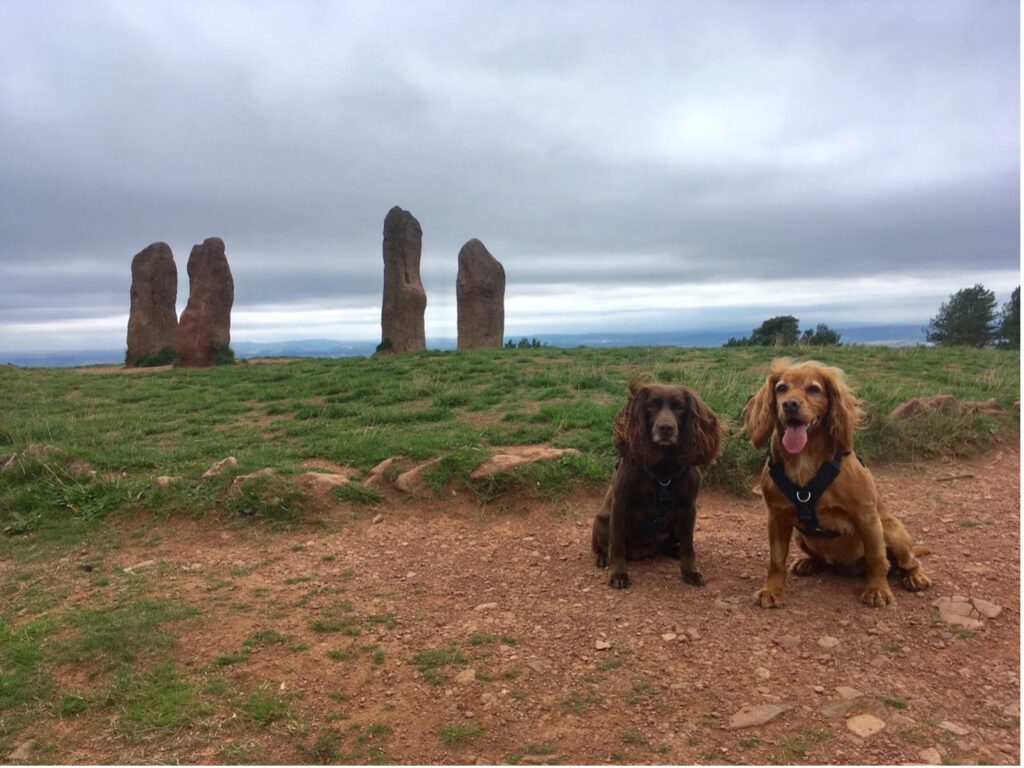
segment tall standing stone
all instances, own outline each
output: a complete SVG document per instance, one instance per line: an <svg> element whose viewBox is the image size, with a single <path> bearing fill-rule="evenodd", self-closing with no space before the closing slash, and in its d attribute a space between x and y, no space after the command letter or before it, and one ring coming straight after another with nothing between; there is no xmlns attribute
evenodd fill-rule
<svg viewBox="0 0 1024 768"><path fill-rule="evenodd" d="M165 243L156 241L134 256L131 267L132 279L130 295L130 313L128 323L126 365L135 366L141 358L156 356L167 348L174 348L178 321L175 307L177 290L177 272L170 247Z"/></svg>
<svg viewBox="0 0 1024 768"><path fill-rule="evenodd" d="M384 261L384 279L382 313L382 348L386 349L390 341L390 349L396 352L425 350L425 337L424 316L427 300L426 293L420 278L420 264L422 241L422 231L419 223L411 213L395 206L387 214L384 224L383 255Z"/></svg>
<svg viewBox="0 0 1024 768"><path fill-rule="evenodd" d="M234 295L233 279L225 254L224 242L219 238L207 238L202 244L193 246L187 265L190 287L188 303L180 318L175 346L179 365L190 367L206 367L214 364L230 344L230 318Z"/></svg>
<svg viewBox="0 0 1024 768"><path fill-rule="evenodd" d="M506 279L504 270L500 262L489 253L483 243L476 239L472 239L463 246L458 255L457 296L457 308L458 350L464 350L485 347L502 347L504 333L504 296Z"/></svg>

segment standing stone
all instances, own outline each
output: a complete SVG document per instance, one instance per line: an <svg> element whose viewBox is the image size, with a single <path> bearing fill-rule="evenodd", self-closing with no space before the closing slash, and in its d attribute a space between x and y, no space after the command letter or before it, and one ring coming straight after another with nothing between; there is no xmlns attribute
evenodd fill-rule
<svg viewBox="0 0 1024 768"><path fill-rule="evenodd" d="M384 224L383 254L384 262L384 280L382 314L382 351L406 352L425 350L425 337L424 316L427 300L426 293L420 278L420 264L422 240L422 231L419 223L411 213L395 206L387 214Z"/></svg>
<svg viewBox="0 0 1024 768"><path fill-rule="evenodd" d="M174 348L178 322L175 307L177 288L177 273L170 247L166 243L157 242L148 246L133 257L131 268L132 280L130 295L130 313L128 323L126 365L133 368L141 358L156 356L167 348Z"/></svg>
<svg viewBox="0 0 1024 768"><path fill-rule="evenodd" d="M180 318L175 346L179 364L188 367L205 367L215 364L230 344L230 318L234 295L233 279L225 254L225 247L221 238L208 238L201 244L193 247L187 265L190 287L188 303Z"/></svg>
<svg viewBox="0 0 1024 768"><path fill-rule="evenodd" d="M506 279L503 267L487 250L483 243L476 239L471 239L461 249L458 256L457 297L458 350L465 350L484 347L502 347L504 334L504 296Z"/></svg>

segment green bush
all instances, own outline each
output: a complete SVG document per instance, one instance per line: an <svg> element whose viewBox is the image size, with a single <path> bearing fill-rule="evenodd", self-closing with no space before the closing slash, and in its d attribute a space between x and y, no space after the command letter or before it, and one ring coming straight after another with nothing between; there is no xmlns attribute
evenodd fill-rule
<svg viewBox="0 0 1024 768"><path fill-rule="evenodd" d="M214 366L227 365L231 365L235 363L235 354L229 346L211 346L209 352L211 360Z"/></svg>
<svg viewBox="0 0 1024 768"><path fill-rule="evenodd" d="M174 364L176 357L176 353L174 348L170 346L165 346L156 354L139 356L133 363L127 356L127 351L125 361L126 365L137 367L154 367Z"/></svg>

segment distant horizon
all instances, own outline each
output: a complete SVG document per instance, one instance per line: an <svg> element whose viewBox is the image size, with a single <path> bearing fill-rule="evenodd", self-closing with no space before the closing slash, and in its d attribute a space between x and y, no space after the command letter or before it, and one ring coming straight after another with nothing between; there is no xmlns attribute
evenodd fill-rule
<svg viewBox="0 0 1024 768"><path fill-rule="evenodd" d="M535 333L506 333L503 342L535 339L550 347L572 348L576 347L673 346L701 348L722 347L729 338L748 336L751 330L726 327L667 331L595 331L580 333L539 332ZM319 357L337 358L372 354L379 343L379 339L334 338L323 337L258 341L242 338L232 340L231 345L238 359L264 356ZM74 367L95 364L123 364L126 346L119 347L52 350L0 351L0 363L31 367ZM830 326L840 334L841 343L850 345L913 346L926 344L922 324L866 324L854 326ZM427 350L452 351L456 350L457 338L453 336L427 336Z"/></svg>

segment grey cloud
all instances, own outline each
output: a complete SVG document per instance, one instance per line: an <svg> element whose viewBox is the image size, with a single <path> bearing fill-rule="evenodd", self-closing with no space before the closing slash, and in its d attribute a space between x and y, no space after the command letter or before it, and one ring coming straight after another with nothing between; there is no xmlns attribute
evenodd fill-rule
<svg viewBox="0 0 1024 768"><path fill-rule="evenodd" d="M50 3L13 0L0 6L0 277L0 318L87 315L125 304L131 256L154 239L171 243L182 275L190 246L213 234L225 238L241 305L308 303L369 305L379 300L381 226L392 204L412 210L424 227L424 277L429 291L448 294L460 245L478 236L505 265L511 286L661 284L667 277L699 283L809 273L832 279L868 274L1015 269L1019 263L1019 8L1013 2L991 2L981 14L971 2L839 5L819 2L481 3ZM95 264L95 276L67 282L48 269L74 258ZM37 276L12 271L27 262L39 267Z"/></svg>

